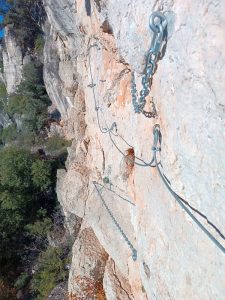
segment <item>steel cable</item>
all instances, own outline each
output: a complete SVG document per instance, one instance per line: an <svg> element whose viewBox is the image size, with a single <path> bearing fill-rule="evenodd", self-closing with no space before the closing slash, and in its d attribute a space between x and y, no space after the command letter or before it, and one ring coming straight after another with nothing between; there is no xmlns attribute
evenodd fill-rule
<svg viewBox="0 0 225 300"><path fill-rule="evenodd" d="M162 180L166 187L181 207L191 218L200 228L210 239L225 255L225 247L213 236L191 212L188 208L188 207L192 210L194 211L207 221L207 222L220 236L222 238L225 240L225 237L217 227L210 221L209 221L207 217L192 206L185 200L176 193L171 187L166 177L162 172L160 169L157 159L157 154L161 149L160 140L159 136L161 135L159 128L159 125L156 125L153 132L154 136L154 141L152 151L153 149L153 155L155 164L159 174Z"/></svg>
<svg viewBox="0 0 225 300"><path fill-rule="evenodd" d="M118 146L114 140L113 141L112 134L116 137L118 137L126 143L130 148L134 149L135 148L131 145L117 132L118 130L116 122L113 122L111 126L109 127L104 117L104 113L102 112L105 124L105 127L101 126L100 118L99 113L100 109L99 104L97 101L97 99L95 91L95 87L96 85L94 83L92 70L91 66L90 51L88 51L88 58L91 81L91 84L89 84L89 87L92 88L92 92L94 101L96 114L98 126L100 131L104 134L108 134L111 141L115 148L128 160L136 165L143 167L156 167L152 164L154 160L152 159L149 163L144 161L143 159L138 157L139 156L134 155L134 159L129 158ZM93 47L97 47L97 43L89 46L89 50ZM116 128L116 133L113 132L114 128ZM140 163L134 160L137 160L143 163Z"/></svg>
<svg viewBox="0 0 225 300"><path fill-rule="evenodd" d="M90 55L88 55L89 61L89 66L91 78L91 84L89 85L92 89L95 106L95 109L97 117L98 126L102 134L108 134L111 141L115 148L128 160L129 160L136 165L143 167L156 167L159 175L166 187L181 207L191 218L199 227L219 249L225 254L225 249L223 245L214 237L190 211L191 210L198 214L200 217L204 218L211 227L219 234L221 238L225 240L225 236L221 232L205 215L192 206L185 200L176 193L171 187L170 182L166 176L160 169L161 162L158 162L156 153L161 151L161 134L159 125L154 125L154 140L152 149L153 151L153 156L152 160L148 163L142 159L134 155L134 159L130 159L117 145L112 136L118 137L126 143L129 147L134 149L117 131L117 125L114 121L109 128L102 111L103 116L106 126L102 127L101 125L99 113L100 108L97 101L95 91L95 85L93 79L93 75L91 67ZM102 196L95 183L93 182L98 193L106 209L112 218L115 224L130 247L132 251L135 250L133 254L137 253L132 244L130 243L122 229L114 217L113 214L105 202ZM98 45L91 45L89 49L92 47ZM143 163L136 162L135 159L141 162ZM116 132L113 130L116 129Z"/></svg>

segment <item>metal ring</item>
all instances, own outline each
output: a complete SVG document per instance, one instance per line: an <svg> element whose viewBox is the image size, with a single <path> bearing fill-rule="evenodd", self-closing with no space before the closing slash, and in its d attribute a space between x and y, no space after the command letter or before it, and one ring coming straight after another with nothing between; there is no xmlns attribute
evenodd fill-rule
<svg viewBox="0 0 225 300"><path fill-rule="evenodd" d="M155 33L159 33L160 31L159 25L162 25L163 29L167 26L167 21L163 13L162 13L158 11L152 13L149 19L149 26L151 30ZM159 24L155 23L155 20L158 19L160 20L160 23Z"/></svg>

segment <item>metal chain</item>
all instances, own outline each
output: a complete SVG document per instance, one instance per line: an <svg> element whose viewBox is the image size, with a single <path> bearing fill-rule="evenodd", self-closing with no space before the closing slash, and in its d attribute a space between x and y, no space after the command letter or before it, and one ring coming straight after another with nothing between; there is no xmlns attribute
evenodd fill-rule
<svg viewBox="0 0 225 300"><path fill-rule="evenodd" d="M105 183L107 184L110 184L110 188L106 187L106 185L102 185L102 184L96 182L96 184L100 186L101 188L109 191L110 192L114 194L119 198L124 201L129 203L130 204L134 206L136 206L135 203L134 203L130 200L125 198L120 195L115 191L112 189L113 184L109 182ZM103 181L104 183L104 179L103 177Z"/></svg>
<svg viewBox="0 0 225 300"><path fill-rule="evenodd" d="M132 243L130 241L120 225L117 221L112 212L106 203L102 195L100 190L98 189L97 184L99 184L95 181L93 181L94 186L97 191L98 194L102 202L110 216L112 220L116 226L120 233L123 237L126 242L130 248L132 252L132 258L135 262L137 259L137 251L134 247Z"/></svg>
<svg viewBox="0 0 225 300"><path fill-rule="evenodd" d="M89 46L88 53L88 61L91 80L91 83L87 86L91 88L92 88L92 92L94 101L95 108L97 119L98 127L102 134L108 134L111 141L114 146L123 156L125 158L136 165L143 167L155 167L153 163L154 159L152 158L150 162L147 162L135 155L133 159L129 158L117 145L113 138L114 137L120 138L123 142L129 146L129 147L134 149L134 147L127 142L118 132L118 130L116 122L114 122L109 126L104 115L104 112L102 111L96 96L95 89L96 85L94 82L93 74L92 70L90 53L90 49L94 47L98 47L98 46L95 42L95 44ZM103 126L100 120L100 112L101 114L104 125Z"/></svg>
<svg viewBox="0 0 225 300"><path fill-rule="evenodd" d="M156 64L158 57L161 52L164 38L164 34L167 24L166 18L162 13L157 11L153 13L150 17L149 25L151 30L154 32L153 38L151 44L150 49L146 58L145 72L142 78L142 89L140 92L140 96L138 100L134 71L131 74L131 88L132 102L134 109L135 113L141 113L145 115L145 117L150 118L155 117L157 113L153 103L153 111L151 112L144 110L146 103L146 97L150 91L150 84L151 80L156 68Z"/></svg>
<svg viewBox="0 0 225 300"><path fill-rule="evenodd" d="M146 71L142 78L143 89L140 93L140 99L137 101L137 93L134 75L132 72L132 88L131 92L133 105L136 113L143 113L147 118L155 116L154 112L146 112L144 109L146 102L145 98L149 93L149 82L153 75L156 67L156 62L161 50L163 38L163 34L167 24L164 15L158 12L154 12L150 18L150 28L153 30L154 34L152 43L146 63ZM145 163L142 159L135 157L137 159L143 162L143 165L133 161L136 165L145 166L156 167L160 176L160 177L167 188L181 207L218 248L225 254L225 248L198 220L192 213L191 210L193 211L206 220L209 225L219 234L221 238L225 240L225 237L219 229L203 214L191 205L184 199L174 192L175 191L171 188L171 184L166 176L160 169L161 162L158 161L156 153L161 151L161 136L160 127L158 124L154 126L153 133L154 138L152 150L153 152L153 160L149 163ZM117 132L117 127L115 122L109 127L106 123L106 127L102 127L100 124L99 115L99 107L97 103L94 86L90 60L90 55L89 58L89 65L92 83L91 87L92 87L95 104L95 108L97 115L98 125L102 133L108 133L111 140L114 145L125 157L125 155L117 146L113 140L112 136L118 136L124 140L127 143ZM94 185L102 202L113 221L130 248L132 252L132 257L134 261L137 259L137 251L129 240L102 196L100 191L97 186L98 182L93 182ZM155 24L155 19L156 17L160 19L160 24ZM90 48L97 45L90 45ZM116 128L116 132L112 131Z"/></svg>

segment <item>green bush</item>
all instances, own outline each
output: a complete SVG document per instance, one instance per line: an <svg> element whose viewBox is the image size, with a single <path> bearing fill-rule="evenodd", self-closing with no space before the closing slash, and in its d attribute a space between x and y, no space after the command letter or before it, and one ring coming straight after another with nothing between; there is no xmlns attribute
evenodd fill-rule
<svg viewBox="0 0 225 300"><path fill-rule="evenodd" d="M0 109L3 113L6 109L7 97L7 92L6 87L4 83L0 83Z"/></svg>
<svg viewBox="0 0 225 300"><path fill-rule="evenodd" d="M40 137L34 132L28 132L22 131L18 133L17 140L18 145L21 146L26 149L31 149L34 145L38 145L43 143L43 139Z"/></svg>
<svg viewBox="0 0 225 300"><path fill-rule="evenodd" d="M39 65L33 62L32 62L24 66L23 73L23 80L18 89L18 94L16 98L9 101L9 111L11 114L19 111L22 116L23 121L22 126L23 131L28 132L34 132L38 133L44 126L46 122L48 117L48 113L47 108L51 103L46 91L43 80L43 74L42 65Z"/></svg>
<svg viewBox="0 0 225 300"><path fill-rule="evenodd" d="M26 106L26 99L23 95L19 94L14 94L10 96L9 96L7 108L7 112L11 117L16 113L22 115Z"/></svg>
<svg viewBox="0 0 225 300"><path fill-rule="evenodd" d="M61 249L50 247L40 255L39 262L39 266L38 270L34 275L32 281L32 289L36 292L37 296L36 300L43 300L47 298L49 294L56 285L60 282L66 279L68 275L68 271L65 270L65 260Z"/></svg>
<svg viewBox="0 0 225 300"><path fill-rule="evenodd" d="M55 183L55 169L52 173L52 167L50 162L46 162L42 163L40 159L33 155L28 151L14 147L9 147L1 150L0 155L0 245L0 275L9 276L8 274L16 274L16 269L24 253L24 247L29 245L30 242L39 236L41 241L43 237L47 235L47 231L51 229L52 225L50 217L55 206L56 195L53 188ZM49 184L53 187L46 192L46 188L49 188ZM41 174L43 175L45 182L42 182ZM44 245L40 243L41 248Z"/></svg>
<svg viewBox="0 0 225 300"><path fill-rule="evenodd" d="M18 93L37 99L40 99L46 106L51 104L51 103L47 95L43 79L43 66L40 62L36 60L37 61L32 61L28 64L25 65L23 69L23 79L19 87L18 88Z"/></svg>
<svg viewBox="0 0 225 300"><path fill-rule="evenodd" d="M7 92L5 84L1 82L0 85L0 98L5 97L7 96Z"/></svg>
<svg viewBox="0 0 225 300"><path fill-rule="evenodd" d="M51 187L52 183L52 167L50 162L49 161L37 160L32 164L32 176L33 184L42 191L47 190Z"/></svg>
<svg viewBox="0 0 225 300"><path fill-rule="evenodd" d="M45 87L43 81L42 66L36 63L32 62L25 65L23 71L23 79L16 93L10 96L9 95L8 103L5 107L5 111L13 118L14 114L18 114L21 118L22 122L22 131L27 134L32 132L39 133L44 126L47 121L48 117L48 113L47 108L51 103L49 98L46 92ZM2 88L2 93L4 94L3 86ZM1 85L0 87L0 96L1 94ZM0 98L1 101L1 95Z"/></svg>
<svg viewBox="0 0 225 300"><path fill-rule="evenodd" d="M28 224L26 227L26 229L32 236L37 237L46 237L48 232L52 229L52 222L50 218L44 218L46 219L36 221L32 224Z"/></svg>
<svg viewBox="0 0 225 300"><path fill-rule="evenodd" d="M25 272L24 272L20 274L15 283L14 286L17 290L19 290L25 287L26 287L26 286L28 283L30 279L29 275Z"/></svg>
<svg viewBox="0 0 225 300"><path fill-rule="evenodd" d="M17 38L17 41L22 48L26 48L28 47L32 49L34 48L34 41L37 35L42 31L41 26L44 14L42 5L40 5L40 0L8 0L5 2L10 4L10 10L3 11L4 17L4 25L10 25L13 31Z"/></svg>
<svg viewBox="0 0 225 300"><path fill-rule="evenodd" d="M67 147L71 146L71 141L66 140L63 138L57 135L56 135L47 139L46 144L46 149L50 152L52 153L57 152L61 152L65 151Z"/></svg>
<svg viewBox="0 0 225 300"><path fill-rule="evenodd" d="M9 188L18 189L20 190L29 188L32 184L31 169L34 159L30 153L26 150L18 149L14 147L10 147L5 149L1 151L0 160L0 185L4 186L5 189Z"/></svg>
<svg viewBox="0 0 225 300"><path fill-rule="evenodd" d="M26 207L29 205L30 199L31 198L26 195L22 195L18 193L14 193L6 190L0 194L1 198L1 208L8 211L10 210L12 211L16 211L21 213L21 216L25 214L26 210Z"/></svg>
<svg viewBox="0 0 225 300"><path fill-rule="evenodd" d="M19 91L22 93L30 93L34 92L36 97L36 90L38 85L43 85L43 78L42 69L41 65L39 66L36 65L34 61L29 62L31 63L26 64L23 68L23 79L21 84L19 88Z"/></svg>
<svg viewBox="0 0 225 300"><path fill-rule="evenodd" d="M18 134L17 129L15 124L12 124L0 130L0 140L1 144L6 144L12 142L16 140Z"/></svg>
<svg viewBox="0 0 225 300"><path fill-rule="evenodd" d="M45 42L44 39L43 35L40 34L36 37L35 42L35 49L38 54L42 54L44 47Z"/></svg>
<svg viewBox="0 0 225 300"><path fill-rule="evenodd" d="M21 248L20 243L22 236L21 232L23 231L23 217L16 210L12 211L13 210L4 209L0 204L0 241L1 239L0 248L0 265L1 267L0 272L0 276L4 276L2 277L8 279L12 273L13 274L16 267L18 263L21 252Z"/></svg>
<svg viewBox="0 0 225 300"><path fill-rule="evenodd" d="M30 246L34 249L46 249L46 236L53 226L51 219L56 203L55 185L56 181L56 170L60 163L64 163L65 157L64 152L50 161L44 161L36 154L31 154L31 149L43 148L46 136L44 128L48 120L48 107L51 103L46 91L43 80L43 67L38 58L23 67L23 80L14 95L8 95L4 84L0 83L0 110L9 115L12 124L6 128L0 130L0 142L2 143L0 151L0 264L0 276L12 289L16 294L16 290L26 287L29 280L28 274L24 272L24 262L26 258L32 259L33 255L28 250ZM44 13L41 13L42 5L40 0L7 0L11 8L4 13L4 24L9 24L8 28L24 52L30 51L34 54L41 54L44 46L41 24L44 19ZM39 299L43 299L58 282L65 279L67 273L64 269L65 262L64 255L61 250L49 248L40 255L39 263L40 267L34 277L33 285ZM63 150L71 143L57 137L55 141L53 140L48 143L49 148L55 148L52 150ZM5 147L6 143L11 143L11 147ZM4 66L0 60L0 69ZM0 280L0 300L1 298L1 285ZM4 296L6 296L6 289L4 289Z"/></svg>

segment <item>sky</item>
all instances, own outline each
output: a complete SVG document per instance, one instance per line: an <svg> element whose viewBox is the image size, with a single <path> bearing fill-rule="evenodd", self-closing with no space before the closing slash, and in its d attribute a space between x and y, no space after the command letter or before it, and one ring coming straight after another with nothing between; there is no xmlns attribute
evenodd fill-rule
<svg viewBox="0 0 225 300"><path fill-rule="evenodd" d="M1 39L4 35L4 30L0 30L0 37ZM0 15L0 22L1 24L3 20L3 16Z"/></svg>
<svg viewBox="0 0 225 300"><path fill-rule="evenodd" d="M0 8L4 8L6 6L5 1L6 0L0 0ZM0 30L0 37L1 39L4 35L4 30ZM4 16L0 15L0 23L2 23L3 19L3 17Z"/></svg>

